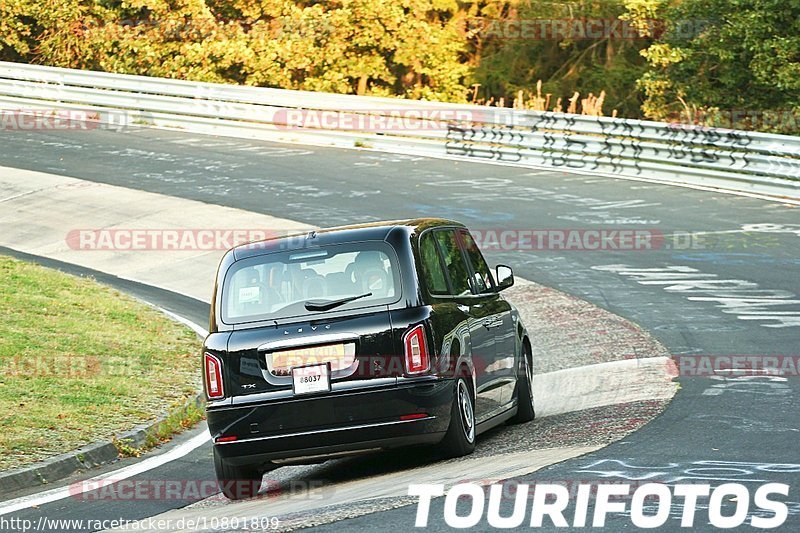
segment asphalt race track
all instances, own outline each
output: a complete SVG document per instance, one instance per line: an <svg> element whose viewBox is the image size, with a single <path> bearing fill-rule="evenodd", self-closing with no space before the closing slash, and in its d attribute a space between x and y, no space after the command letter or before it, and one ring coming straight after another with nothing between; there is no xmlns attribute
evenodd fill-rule
<svg viewBox="0 0 800 533"><path fill-rule="evenodd" d="M486 250L490 262L510 264L518 275L575 295L635 322L651 332L684 364L678 394L663 414L634 434L597 452L552 466L516 482L600 482L739 483L754 487L770 482L790 484L789 517L780 530L800 532L800 389L797 372L783 376L692 375L692 364L704 356L798 356L800 336L800 212L797 208L755 199L635 181L360 151L351 151L202 136L159 130L137 129L128 131L8 132L0 133L0 165L64 175L254 211L323 226L384 219L437 216L456 219L478 231L542 229L560 230L627 229L645 230L659 237L654 249L627 250L525 249ZM407 529L414 526L416 504L331 524L329 530ZM63 501L19 514L34 517L43 512L81 514L79 504ZM431 503L429 529L447 529L442 517L443 498ZM609 530L634 529L628 517L610 513L606 525ZM672 518L662 530L680 530L681 508L672 505ZM701 512L696 524L700 530L710 530ZM503 515L510 514L513 501L503 500ZM190 307L161 294L166 304ZM193 464L192 468L211 468L210 462ZM736 502L726 500L729 516ZM103 509L119 517L119 509ZM199 451L208 454L208 444Z"/></svg>

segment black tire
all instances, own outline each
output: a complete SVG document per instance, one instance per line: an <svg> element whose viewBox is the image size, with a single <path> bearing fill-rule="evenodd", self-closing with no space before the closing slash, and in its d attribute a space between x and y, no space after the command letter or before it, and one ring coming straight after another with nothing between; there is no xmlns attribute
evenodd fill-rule
<svg viewBox="0 0 800 533"><path fill-rule="evenodd" d="M526 343L522 345L522 368L518 377L516 390L517 400L517 414L509 420L509 424L515 424L529 422L535 419L535 406L533 392L533 376L532 355Z"/></svg>
<svg viewBox="0 0 800 533"><path fill-rule="evenodd" d="M229 499L234 500L246 499L257 495L261 485L263 475L260 469L251 465L240 466L231 464L219 455L214 448L214 463L216 475L221 492Z"/></svg>
<svg viewBox="0 0 800 533"><path fill-rule="evenodd" d="M455 388L448 431L440 444L440 450L444 457L458 457L471 454L475 450L476 427L474 411L474 400L470 384L465 377L458 377L455 382Z"/></svg>

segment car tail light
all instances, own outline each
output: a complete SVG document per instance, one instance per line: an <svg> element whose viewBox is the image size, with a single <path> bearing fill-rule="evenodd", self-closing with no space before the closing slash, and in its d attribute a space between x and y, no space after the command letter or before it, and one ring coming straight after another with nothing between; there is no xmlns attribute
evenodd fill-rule
<svg viewBox="0 0 800 533"><path fill-rule="evenodd" d="M404 337L406 372L409 374L419 374L430 370L430 360L426 345L424 326L421 324L414 327L407 332Z"/></svg>
<svg viewBox="0 0 800 533"><path fill-rule="evenodd" d="M205 353L204 362L205 369L206 389L207 397L210 399L219 399L224 397L224 391L222 377L222 367L220 359L209 353Z"/></svg>

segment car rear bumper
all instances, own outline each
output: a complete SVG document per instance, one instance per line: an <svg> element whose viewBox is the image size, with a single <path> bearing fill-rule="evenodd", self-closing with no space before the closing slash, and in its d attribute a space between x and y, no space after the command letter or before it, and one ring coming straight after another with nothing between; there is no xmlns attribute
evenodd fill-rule
<svg viewBox="0 0 800 533"><path fill-rule="evenodd" d="M275 460L439 442L448 428L454 388L451 379L423 379L363 390L338 391L323 395L267 401L258 403L207 409L208 423L217 453L234 464L257 464Z"/></svg>

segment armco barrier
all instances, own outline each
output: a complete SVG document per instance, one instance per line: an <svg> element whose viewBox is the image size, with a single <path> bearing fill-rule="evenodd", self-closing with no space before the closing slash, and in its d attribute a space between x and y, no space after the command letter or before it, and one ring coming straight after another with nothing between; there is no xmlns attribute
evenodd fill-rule
<svg viewBox="0 0 800 533"><path fill-rule="evenodd" d="M183 128L192 131L279 141L366 148L409 154L460 159L666 182L682 185L696 185L800 201L800 137L646 121L387 98L367 97L195 82L0 62L0 109L13 112L79 108L96 114L97 119L114 127L136 124Z"/></svg>

